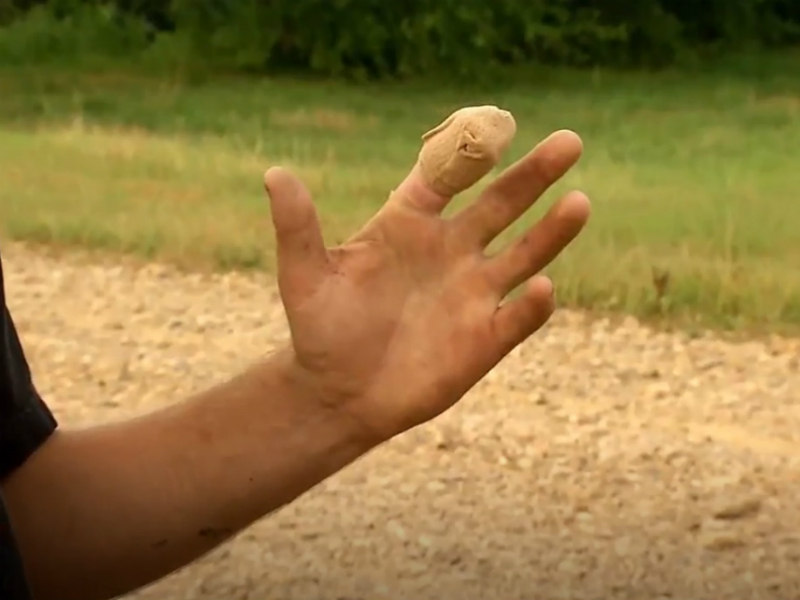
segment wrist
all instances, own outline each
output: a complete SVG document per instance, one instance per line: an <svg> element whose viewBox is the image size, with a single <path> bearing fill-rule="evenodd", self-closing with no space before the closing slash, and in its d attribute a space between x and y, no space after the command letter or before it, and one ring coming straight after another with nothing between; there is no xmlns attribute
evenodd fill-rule
<svg viewBox="0 0 800 600"><path fill-rule="evenodd" d="M273 353L259 368L260 378L264 387L263 395L265 408L269 412L263 418L266 422L273 423L279 420L295 429L303 445L316 445L334 462L352 460L374 448L386 440L374 430L368 427L349 410L350 403L343 399L330 397L319 383L317 378L298 362L290 344Z"/></svg>

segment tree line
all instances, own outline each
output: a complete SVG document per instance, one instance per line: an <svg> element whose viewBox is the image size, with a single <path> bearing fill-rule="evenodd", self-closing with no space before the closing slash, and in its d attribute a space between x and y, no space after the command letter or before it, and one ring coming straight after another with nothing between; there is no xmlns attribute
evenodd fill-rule
<svg viewBox="0 0 800 600"><path fill-rule="evenodd" d="M167 0L0 0L0 24L10 37L0 51L24 60L25 53L70 52L70 43L86 51L124 54L156 47L233 68L251 71L290 70L333 76L390 77L444 72L467 75L494 67L527 64L656 68L690 60L698 61L743 48L772 49L797 45L800 41L800 0Z"/></svg>

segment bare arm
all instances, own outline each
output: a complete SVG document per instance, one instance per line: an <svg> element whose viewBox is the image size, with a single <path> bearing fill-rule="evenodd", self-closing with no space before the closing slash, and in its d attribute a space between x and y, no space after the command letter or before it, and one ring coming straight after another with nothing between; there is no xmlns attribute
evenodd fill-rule
<svg viewBox="0 0 800 600"><path fill-rule="evenodd" d="M262 516L288 502L370 449L372 443L341 413L320 409L320 404L308 398L285 355L280 352L231 381L185 402L136 420L78 431L59 432L2 486L36 600L92 600L112 597L149 583L194 560Z"/></svg>
<svg viewBox="0 0 800 600"><path fill-rule="evenodd" d="M3 485L10 514L37 600L99 600L147 584L196 558L257 519L289 501L382 442L431 419L451 407L505 355L544 324L554 310L553 284L540 273L579 233L589 216L588 198L577 192L564 195L524 236L493 256L485 256L485 248L578 160L583 146L572 131L556 132L489 185L478 200L453 217L440 217L452 196L474 183L495 164L516 130L511 115L491 106L460 112L427 135L418 162L374 217L344 245L326 249L310 194L298 179L283 169L272 169L265 175L278 249L278 283L293 339L284 350L230 382L170 408L131 422L57 434ZM507 301L506 294L522 285L522 293Z"/></svg>

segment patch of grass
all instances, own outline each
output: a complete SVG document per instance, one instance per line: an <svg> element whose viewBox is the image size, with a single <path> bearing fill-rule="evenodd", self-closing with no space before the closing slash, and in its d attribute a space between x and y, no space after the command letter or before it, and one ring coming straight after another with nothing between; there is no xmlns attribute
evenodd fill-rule
<svg viewBox="0 0 800 600"><path fill-rule="evenodd" d="M520 233L558 194L576 186L589 194L595 207L592 222L579 241L551 268L562 304L669 318L728 328L792 329L800 324L800 212L795 208L800 194L800 85L797 56L788 55L750 68L643 74L540 72L491 90L439 88L430 83L355 85L294 79L198 78L193 80L109 71L87 73L0 68L0 230L12 238L83 245L168 259L190 266L272 268L272 234L260 176L268 166L279 163L295 169L309 185L320 209L329 243L340 241L376 210L415 160L421 133L458 106L494 102L514 111L520 131L503 164L509 164L551 131L565 126L581 133L587 149L580 165L504 237L503 242ZM451 206L451 212L474 197L485 181Z"/></svg>

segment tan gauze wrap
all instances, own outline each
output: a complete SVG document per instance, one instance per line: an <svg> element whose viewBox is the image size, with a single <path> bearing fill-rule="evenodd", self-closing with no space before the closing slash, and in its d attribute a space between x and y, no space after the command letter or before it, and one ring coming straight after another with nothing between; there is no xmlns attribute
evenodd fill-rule
<svg viewBox="0 0 800 600"><path fill-rule="evenodd" d="M422 136L423 144L418 157L419 170L427 185L434 191L444 196L451 197L472 186L492 170L510 144L516 132L516 123L511 113L494 106L489 105L462 108L453 113L445 120Z"/></svg>

